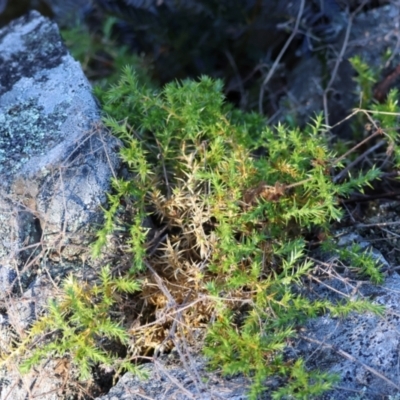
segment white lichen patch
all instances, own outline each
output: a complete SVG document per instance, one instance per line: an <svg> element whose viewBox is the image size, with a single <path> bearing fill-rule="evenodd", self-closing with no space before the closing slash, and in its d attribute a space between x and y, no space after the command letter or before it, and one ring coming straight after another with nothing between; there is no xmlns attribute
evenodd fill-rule
<svg viewBox="0 0 400 400"><path fill-rule="evenodd" d="M53 113L47 115L43 111L43 107L39 106L37 100L31 99L30 100L18 103L0 113L0 174L9 175L18 171L31 157L43 155L49 147L54 146L59 140L57 133L66 118L62 105L58 105Z"/></svg>

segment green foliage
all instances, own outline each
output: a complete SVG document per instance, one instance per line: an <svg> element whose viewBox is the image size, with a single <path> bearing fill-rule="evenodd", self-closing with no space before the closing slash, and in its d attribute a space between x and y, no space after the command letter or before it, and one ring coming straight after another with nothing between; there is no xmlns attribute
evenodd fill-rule
<svg viewBox="0 0 400 400"><path fill-rule="evenodd" d="M92 285L80 282L71 275L64 281L61 296L55 300L50 300L47 314L42 317L34 323L30 330L29 337L26 343L36 343L20 365L21 372L26 372L50 354L59 357L69 356L73 365L78 369L80 380L90 379L92 367L97 364L111 366L118 370L128 370L137 374L141 371L126 360L120 358L110 348L128 344L129 338L126 329L118 322L111 318L113 307L117 300L117 293L133 293L140 290L139 282L125 278L113 278L108 267L101 269L98 283Z"/></svg>
<svg viewBox="0 0 400 400"><path fill-rule="evenodd" d="M398 123L400 112L400 108L398 104L398 100L399 93L398 89L393 89L389 91L389 92L385 102L381 104L376 102L371 105L372 115L380 125L382 127L384 127L385 131L389 134L391 139L395 141L397 137L397 133Z"/></svg>
<svg viewBox="0 0 400 400"><path fill-rule="evenodd" d="M287 398L305 399L318 397L336 381L336 377L307 369L302 359L285 359L283 352L289 340L296 336L296 326L327 312L336 317L344 317L352 311L382 313L382 308L363 300L342 301L312 300L300 294L299 288L315 266L308 256L306 236L316 232L322 237L329 237L330 224L343 218L339 200L368 185L380 176L380 169L373 167L342 179L334 179L344 166L351 151L339 156L330 150L320 114L303 130L282 125L267 127L260 115L235 110L224 101L222 81L203 77L196 81L171 82L159 91L144 84L132 67L126 67L119 82L107 90L97 88L106 115L103 121L123 143L120 156L129 171L129 179L113 179L104 223L93 246L93 256L100 256L112 235L119 235L123 244L119 250L129 254L129 272L121 278L113 278L108 267L101 270L97 284L81 283L71 276L64 281L61 297L49 303L48 313L34 323L27 339L9 356L22 358L21 371L27 371L48 355L69 356L83 381L88 379L93 366L101 364L138 373L137 367L130 363L130 356L144 353L164 345L175 322L181 317L179 335L187 335L189 329L207 325L204 352L211 367L220 368L227 375L242 373L253 378L249 398L256 399L265 389L264 384L267 377L278 376L284 384L272 394L274 399ZM356 246L338 250L333 242L325 240L325 251L334 252L350 263L354 272L368 276L375 283L382 283L382 275L373 257ZM127 294L135 293L141 306L139 328L126 328L117 311L128 303ZM381 122L394 127L395 118L386 111L397 112L395 93L391 93L384 107L374 103L372 112L382 116ZM365 87L372 82L370 74L360 60L354 60ZM397 156L396 138L393 133L379 133ZM170 312L173 306L184 305L178 316Z"/></svg>
<svg viewBox="0 0 400 400"><path fill-rule="evenodd" d="M356 243L347 248L343 249L337 249L336 251L340 258L349 262L349 266L350 264L352 269L365 275L369 276L372 281L377 284L383 283L384 278L382 273L379 272L382 266L372 256L371 251L363 251L360 245Z"/></svg>
<svg viewBox="0 0 400 400"><path fill-rule="evenodd" d="M280 375L288 384L275 393L275 397L309 398L318 395L331 386L335 378L305 368L302 359L283 363L282 352L288 339L296 334L293 326L329 310L334 315L343 316L352 311L382 311L365 301L343 302L334 305L328 301L311 301L295 293L294 289L314 267L308 260L304 233L316 228L327 233L330 222L342 218L337 196L346 196L368 184L379 176L379 170L373 169L341 183L334 183L330 172L342 165L328 147L320 115L303 131L279 125L275 128L265 127L260 116L231 109L223 100L222 83L203 76L199 81L172 82L159 92L141 85L133 69L126 67L119 83L101 95L107 115L105 122L124 143L121 156L136 178L130 181L118 180L113 182L114 193L109 195L110 203L104 227L99 233L93 252L98 255L107 237L115 228L120 203L134 199L136 210L130 229L129 245L133 254L131 273L144 272L144 260L161 275L172 297L179 299L196 299L195 295L206 292L211 303L208 313L195 307L185 316L186 326L195 326L199 318L216 318L207 331L205 352L212 366L220 368L226 374L244 373L254 378L250 398L254 399L262 392L264 379L271 375ZM146 250L146 233L142 222L150 215L169 232L165 243L150 258ZM380 277L377 267L363 259L358 264L360 271L378 282ZM160 290L152 295L159 301Z"/></svg>
<svg viewBox="0 0 400 400"><path fill-rule="evenodd" d="M329 375L320 371L307 371L305 366L303 360L299 359L294 364L290 370L290 379L288 385L277 390L272 397L274 400L291 398L302 399L306 400L312 398L317 398L313 396L319 396L329 389L331 386L339 381L339 377L334 375ZM294 392L296 396L293 396Z"/></svg>
<svg viewBox="0 0 400 400"><path fill-rule="evenodd" d="M358 83L359 87L359 92L361 92L361 108L367 108L371 102L373 97L373 85L377 82L378 78L378 73L371 68L368 64L361 59L361 57L357 55L349 59L350 63L357 73L357 76L353 79Z"/></svg>
<svg viewBox="0 0 400 400"><path fill-rule="evenodd" d="M398 104L398 98L399 94L398 89L390 89L385 99L380 102L373 98L373 90L374 86L378 80L378 72L372 68L357 55L349 60L358 75L354 78L359 85L362 95L361 109L364 109L357 116L358 125L355 126L357 130L363 125L368 126L369 137L364 140L370 140L378 135L384 137L388 143L387 154L394 157L394 161L397 168L400 166L400 151L398 135L398 125L400 113L400 108Z"/></svg>

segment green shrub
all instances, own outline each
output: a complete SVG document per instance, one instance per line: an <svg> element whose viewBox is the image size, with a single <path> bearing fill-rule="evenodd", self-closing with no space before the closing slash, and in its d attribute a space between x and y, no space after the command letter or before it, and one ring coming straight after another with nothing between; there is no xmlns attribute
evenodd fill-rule
<svg viewBox="0 0 400 400"><path fill-rule="evenodd" d="M362 60L360 56L355 56L349 59L350 62L357 75L354 79L358 85L358 90L361 94L361 108L367 108L371 104L373 97L373 87L376 83L378 79L378 72L372 69L367 63Z"/></svg>
<svg viewBox="0 0 400 400"><path fill-rule="evenodd" d="M92 284L79 281L71 275L64 280L60 297L49 302L48 312L34 323L29 332L29 336L19 345L15 351L8 355L8 360L17 358L21 372L27 372L33 367L49 356L60 358L68 356L72 364L78 372L79 379L83 381L88 380L91 376L92 368L99 364L112 367L118 371L127 370L140 375L140 369L127 360L118 356L115 350L119 346L128 344L129 336L125 328L111 316L118 298L124 293L132 293L140 289L140 285L137 281L120 278L113 278L108 267L104 267L99 274L99 282Z"/></svg>
<svg viewBox="0 0 400 400"><path fill-rule="evenodd" d="M160 90L141 85L133 69L126 67L118 84L106 91L97 89L106 113L105 124L124 142L120 154L132 177L114 179L103 226L93 247L94 256L99 256L114 233L121 238L120 252L129 255L129 272L121 278L113 278L107 268L102 270L98 285L81 284L71 277L64 282L62 296L50 303L48 313L34 323L28 337L9 357L20 357L22 370L26 371L48 355L69 356L83 380L88 379L92 368L100 364L110 365L117 371L138 369L129 362L135 356L158 350L174 337L189 339L192 331L200 327L206 331L204 352L211 366L229 375L243 373L253 378L249 398L254 399L265 390L266 377L280 377L282 384L273 394L273 398L309 399L326 391L336 380L335 376L307 369L302 359L286 359L283 352L289 340L296 336L296 326L325 312L339 317L354 311L382 312L382 308L363 300L332 303L327 300L313 301L299 294L298 288L314 268L308 254L306 235L329 239L330 224L343 216L338 200L370 184L381 175L375 168L335 180L352 150L341 156L330 152L321 116L316 116L304 131L280 125L274 128L266 126L258 114L239 111L226 104L222 92L222 82L203 77L196 81L172 82ZM378 266L368 254L350 247L339 251L341 256L351 261L355 271L368 276L375 282L383 281ZM111 316L116 306L130 305L131 297L116 295L118 291L124 293L139 292L134 296L140 310L134 328L121 314L120 319ZM128 354L122 358L110 349L120 344ZM395 148L394 135L386 134L381 138ZM325 240L326 247L332 249L335 243ZM390 96L387 104L397 106Z"/></svg>
<svg viewBox="0 0 400 400"><path fill-rule="evenodd" d="M288 384L273 395L277 398L288 395L297 398L309 398L324 392L335 379L322 373L307 371L302 360L284 361L282 354L288 339L296 334L294 326L327 311L337 315L344 315L353 310L372 310L379 312L379 308L363 301L333 304L326 300L311 301L295 293L294 289L312 269L313 265L308 259L304 234L313 230L328 235L329 224L343 215L337 200L379 178L380 171L373 169L335 185L332 180L332 171L340 170L340 158L329 151L320 115L303 132L280 125L273 129L264 125L260 116L234 110L223 101L222 82L203 77L198 81L172 82L159 91L140 86L133 70L126 68L119 83L103 94L104 108L108 115L104 122L125 143L120 155L136 177L131 181L113 180L114 194L109 195L111 207L106 212L107 223L99 233L94 251L97 255L114 228L114 223L121 203L133 198L137 207L130 227L133 258L130 274L145 273L146 265L157 272L177 304L194 304L184 316L185 326L197 327L199 320L213 320L208 329L205 351L211 366L219 368L226 374L244 373L252 377L253 381L250 397L255 399L263 390L263 383L269 375L280 375ZM142 223L149 215L157 222L160 230L168 232L165 241L149 256L146 252L147 231ZM156 307L163 308L169 300L159 301L160 289L142 288L148 298L154 295ZM377 266L370 264L363 272L377 280L381 278ZM207 299L208 307L198 300Z"/></svg>

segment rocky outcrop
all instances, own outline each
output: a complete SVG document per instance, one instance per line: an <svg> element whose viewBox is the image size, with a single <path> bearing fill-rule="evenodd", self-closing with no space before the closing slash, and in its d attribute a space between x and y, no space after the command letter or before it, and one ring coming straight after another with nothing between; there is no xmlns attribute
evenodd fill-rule
<svg viewBox="0 0 400 400"><path fill-rule="evenodd" d="M84 75L80 66L69 54L62 42L56 25L34 11L0 29L0 286L0 300L5 306L2 316L3 332L21 334L47 300L52 288L49 280L62 278L68 268L81 269L95 230L102 221L101 205L105 205L106 193L110 187L110 178L119 164L117 153L119 142L107 134L101 125L100 111L91 92L91 86ZM20 388L28 388L33 398L40 393L49 393L38 398L45 399L56 398L60 384L47 370L46 375L50 386L46 388L46 379L16 376L17 381L10 381L10 372L2 382L0 398L23 399L28 393Z"/></svg>

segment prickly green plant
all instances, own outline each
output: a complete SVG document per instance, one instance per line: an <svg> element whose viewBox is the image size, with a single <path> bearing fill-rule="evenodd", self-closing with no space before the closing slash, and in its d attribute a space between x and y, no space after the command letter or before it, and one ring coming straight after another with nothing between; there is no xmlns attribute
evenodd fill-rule
<svg viewBox="0 0 400 400"><path fill-rule="evenodd" d="M121 324L124 317L120 316L120 320L110 317L118 298L125 293L133 293L140 290L140 284L136 281L123 278L112 278L109 267L104 267L99 274L99 282L92 284L79 281L71 275L64 281L60 297L50 300L47 313L36 321L29 331L29 335L13 354L9 354L8 358L19 356L20 372L26 372L50 355L56 357L68 357L78 372L79 378L84 381L90 378L93 367L99 364L112 367L118 371L126 370L139 374L141 370L124 358L119 357L115 349L122 345L127 345L129 341L129 336L126 330Z"/></svg>
<svg viewBox="0 0 400 400"><path fill-rule="evenodd" d="M361 108L366 108L371 102L373 98L373 85L377 82L378 76L378 72L370 67L360 56L355 56L349 59L349 60L357 75L354 79L359 86L358 90L361 94Z"/></svg>
<svg viewBox="0 0 400 400"><path fill-rule="evenodd" d="M158 285L143 286L143 295L159 309L166 307L174 298L175 304L189 304L182 318L185 326L198 327L200 321L214 320L208 327L205 351L211 366L220 367L225 374L246 373L254 379L250 397L255 398L263 391L263 382L268 375L280 375L288 384L273 395L277 398L287 396L306 398L320 394L334 382L334 378L321 373L307 371L302 360L284 361L281 355L288 339L296 335L293 326L329 310L333 315L344 315L353 310L380 310L366 301L333 304L326 300L311 301L292 291L312 269L303 235L313 229L328 233L330 222L343 216L337 200L368 184L379 176L380 172L375 168L335 184L330 173L340 170L342 159L329 151L320 115L303 131L279 125L275 128L265 127L260 116L234 110L223 102L222 82L203 77L198 81L172 82L159 91L141 86L133 70L126 68L119 83L102 95L107 116L105 122L125 144L120 155L135 176L132 180L113 180L114 193L109 195L110 207L106 213L106 224L98 234L98 241L94 248L95 253L99 253L108 236L112 234L121 205L134 198L136 210L130 226L130 244L133 255L130 273L156 273ZM155 230L164 233L164 239L149 252L146 242L147 230L141 224L149 215L158 226ZM138 346L142 335L165 338L161 333L166 327L160 322L159 329L153 327L132 334ZM376 265L371 264L362 271L377 280L380 276Z"/></svg>
<svg viewBox="0 0 400 400"><path fill-rule="evenodd" d="M391 89L388 93L385 99L380 102L373 98L373 90L374 86L378 80L378 72L371 67L358 56L354 56L350 61L357 74L355 78L362 94L361 110L357 113L357 121L356 130L365 125L368 136L364 138L364 142L370 141L379 137L384 137L388 144L386 152L389 156L393 156L395 164L400 166L400 156L398 135L397 131L400 112L400 108L398 104L398 89Z"/></svg>
<svg viewBox="0 0 400 400"><path fill-rule="evenodd" d="M343 316L352 311L383 311L380 307L362 300L332 303L327 300L313 301L299 294L298 288L314 267L308 256L306 233L328 238L331 221L341 220L342 214L338 199L366 186L379 177L380 171L374 168L343 179L336 179L348 154L339 156L330 151L320 115L303 131L282 125L267 127L259 115L235 110L223 101L222 82L203 77L197 81L172 82L159 91L142 85L132 68L125 68L118 84L105 91L99 90L106 115L105 123L124 143L119 154L130 172L130 178L114 179L103 226L93 247L94 256L100 254L112 235L117 234L126 240L120 250L130 255L129 272L121 278L113 278L108 269L102 271L97 285L81 284L71 277L64 282L61 297L50 304L48 312L34 324L27 338L11 356L23 358L22 370L28 370L48 354L70 357L84 379L88 379L91 368L99 364L112 365L115 369L136 370L130 363L131 353L122 359L103 346L104 342L122 345L136 355L156 350L173 336L189 338L192 330L200 328L206 330L204 352L211 367L220 368L224 374L244 373L253 379L249 395L253 400L264 390L263 383L268 376L279 376L284 384L272 394L274 398L310 398L320 395L334 383L336 378L321 372L308 370L301 359L286 360L283 353L288 340L296 336L295 326L328 311L333 315ZM129 298L116 294L140 291L134 299L140 306L139 326L131 327L110 316L116 305L128 304ZM355 249L340 250L342 256L352 261L357 271L378 282L382 279L379 268L368 256ZM383 138L393 147L394 137L384 134ZM151 218L152 224L143 224Z"/></svg>

